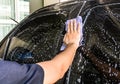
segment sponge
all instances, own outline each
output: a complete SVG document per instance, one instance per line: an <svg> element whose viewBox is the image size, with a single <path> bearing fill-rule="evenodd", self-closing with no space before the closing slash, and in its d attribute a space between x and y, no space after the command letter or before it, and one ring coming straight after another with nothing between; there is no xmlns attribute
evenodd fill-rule
<svg viewBox="0 0 120 84"><path fill-rule="evenodd" d="M72 19L73 21L74 19L78 22L76 23L80 23L80 28L81 26L80 30L81 29L80 31L83 37L83 29L82 18L81 16L77 16L76 18ZM60 49L60 51L63 51L66 47L67 46L63 43ZM68 20L65 22L66 27L65 25L65 31L67 31L68 26L68 22L71 20ZM80 45L81 47L82 43L83 38L80 40L79 46Z"/></svg>

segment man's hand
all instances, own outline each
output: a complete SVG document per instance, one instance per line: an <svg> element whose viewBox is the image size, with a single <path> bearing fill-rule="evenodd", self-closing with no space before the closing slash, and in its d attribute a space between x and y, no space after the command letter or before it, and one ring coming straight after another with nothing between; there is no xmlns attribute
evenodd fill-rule
<svg viewBox="0 0 120 84"><path fill-rule="evenodd" d="M67 46L73 44L77 47L79 47L79 43L82 36L82 32L81 34L82 31L80 29L80 23L77 23L76 20L70 20L68 23L67 33L65 34L64 38L63 42L64 40L64 42Z"/></svg>

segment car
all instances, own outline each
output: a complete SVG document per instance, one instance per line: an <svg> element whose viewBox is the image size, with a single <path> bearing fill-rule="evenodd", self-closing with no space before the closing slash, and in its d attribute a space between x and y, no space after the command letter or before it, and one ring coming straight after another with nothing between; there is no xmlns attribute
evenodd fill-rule
<svg viewBox="0 0 120 84"><path fill-rule="evenodd" d="M44 7L36 11L28 16L17 25L0 43L0 58L4 60L15 61L22 64L27 63L35 63L43 61L52 59L54 56L62 51L60 50L63 43L63 39L65 32L66 34L65 28L65 24L66 20L75 18L78 16L82 16L83 22L83 37L82 44L78 49L76 53L76 55L73 62L71 66L62 79L56 82L56 84L118 84L120 81L120 0L72 0L74 1L69 1L61 3L57 3L46 7Z"/></svg>

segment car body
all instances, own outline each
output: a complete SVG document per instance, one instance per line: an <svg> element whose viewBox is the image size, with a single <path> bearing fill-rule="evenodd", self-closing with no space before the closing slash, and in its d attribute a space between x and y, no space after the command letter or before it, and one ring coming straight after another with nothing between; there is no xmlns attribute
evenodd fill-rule
<svg viewBox="0 0 120 84"><path fill-rule="evenodd" d="M15 61L22 64L25 63L35 63L43 61L52 59L56 54L62 52L60 49L62 45L65 32L65 24L66 20L70 19L75 18L78 16L82 16L83 20L83 37L82 46L78 48L75 58L71 66L68 71L63 78L64 79L59 80L56 84L111 84L115 84L120 82L120 44L120 10L120 0L75 0L73 1L69 1L67 2L54 4L40 9L36 11L27 17L18 24L1 42L0 45L1 49L0 50L0 57L5 60L14 61Z"/></svg>

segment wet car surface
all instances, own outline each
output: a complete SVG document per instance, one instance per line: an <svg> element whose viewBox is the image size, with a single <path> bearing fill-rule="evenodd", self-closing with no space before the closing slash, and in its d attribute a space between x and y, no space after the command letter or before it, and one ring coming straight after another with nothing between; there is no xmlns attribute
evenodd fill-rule
<svg viewBox="0 0 120 84"><path fill-rule="evenodd" d="M2 40L0 44L1 47L0 52L0 57L4 59L5 60L15 61L21 63L21 64L26 63L36 63L42 61L48 60L53 58L57 53L61 52L60 49L63 41L62 40L64 36L65 32L65 21L68 19L74 18L79 15L83 17L83 45L77 50L75 58L72 65L71 66L68 71L65 75L63 79L59 80L56 84L118 84L120 81L120 33L120 0L114 1L116 0L102 0L104 1L98 0L85 0L81 1L78 0L74 1L70 1L68 2L55 4L38 10L29 16L27 17L21 22Z"/></svg>

